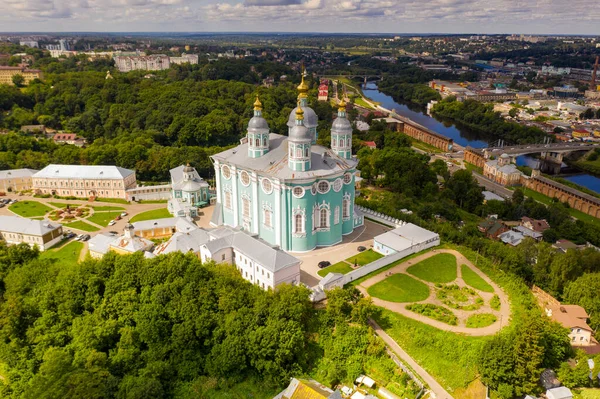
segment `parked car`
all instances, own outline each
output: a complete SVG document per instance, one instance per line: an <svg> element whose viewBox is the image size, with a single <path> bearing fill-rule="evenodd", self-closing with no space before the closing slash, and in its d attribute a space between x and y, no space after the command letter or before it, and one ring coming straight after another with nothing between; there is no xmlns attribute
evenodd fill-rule
<svg viewBox="0 0 600 399"><path fill-rule="evenodd" d="M117 235L120 234L116 231L109 231L109 234L113 235Z"/></svg>
<svg viewBox="0 0 600 399"><path fill-rule="evenodd" d="M127 216L129 214L127 212L123 212L120 214L120 218L121 216L122 218Z"/></svg>
<svg viewBox="0 0 600 399"><path fill-rule="evenodd" d="M116 224L116 221L115 220L111 220L108 224L110 226L112 226Z"/></svg>
<svg viewBox="0 0 600 399"><path fill-rule="evenodd" d="M113 220L121 220L121 216L120 215L116 215L118 216Z"/></svg>
<svg viewBox="0 0 600 399"><path fill-rule="evenodd" d="M77 235L75 239L78 241L81 241L84 236L84 234L80 234L78 235Z"/></svg>
<svg viewBox="0 0 600 399"><path fill-rule="evenodd" d="M0 202L0 208L4 207L6 205L2 202Z"/></svg>
<svg viewBox="0 0 600 399"><path fill-rule="evenodd" d="M67 239L69 239L77 236L76 235L76 234L72 232L67 232L64 234L64 238Z"/></svg>
<svg viewBox="0 0 600 399"><path fill-rule="evenodd" d="M328 261L322 261L318 263L318 267L322 269L323 268L330 266L332 264Z"/></svg>
<svg viewBox="0 0 600 399"><path fill-rule="evenodd" d="M366 250L366 247L362 246L358 246L357 250L360 252L362 252Z"/></svg>
<svg viewBox="0 0 600 399"><path fill-rule="evenodd" d="M92 237L88 234L84 234L81 240L82 241L86 241L90 239Z"/></svg>

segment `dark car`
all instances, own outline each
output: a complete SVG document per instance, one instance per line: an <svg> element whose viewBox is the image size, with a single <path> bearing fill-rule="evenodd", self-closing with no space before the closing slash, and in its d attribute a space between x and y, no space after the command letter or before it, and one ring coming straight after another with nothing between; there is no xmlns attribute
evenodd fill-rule
<svg viewBox="0 0 600 399"><path fill-rule="evenodd" d="M120 234L116 231L109 231L109 234L116 235Z"/></svg>
<svg viewBox="0 0 600 399"><path fill-rule="evenodd" d="M360 252L362 252L366 250L366 247L362 246L358 246L357 250Z"/></svg>
<svg viewBox="0 0 600 399"><path fill-rule="evenodd" d="M70 239L77 236L76 235L76 234L72 232L68 232L70 233L65 233L64 236L65 239Z"/></svg>
<svg viewBox="0 0 600 399"><path fill-rule="evenodd" d="M90 239L92 237L88 234L85 234L81 239L81 241L86 241Z"/></svg>
<svg viewBox="0 0 600 399"><path fill-rule="evenodd" d="M332 264L328 261L322 261L318 263L318 267L320 268L324 268L329 266Z"/></svg>

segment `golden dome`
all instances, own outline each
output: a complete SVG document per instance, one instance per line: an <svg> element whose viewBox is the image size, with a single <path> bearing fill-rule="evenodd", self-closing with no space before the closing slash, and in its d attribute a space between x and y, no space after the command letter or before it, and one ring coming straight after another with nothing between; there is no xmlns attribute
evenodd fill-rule
<svg viewBox="0 0 600 399"><path fill-rule="evenodd" d="M338 110L341 111L345 111L346 109L346 104L344 100L343 99L339 102L338 106Z"/></svg>
<svg viewBox="0 0 600 399"><path fill-rule="evenodd" d="M256 99L253 105L254 105L254 109L255 111L259 111L262 110L262 104L259 99L258 95L257 94Z"/></svg>
<svg viewBox="0 0 600 399"><path fill-rule="evenodd" d="M298 102L298 106L296 110L296 120L303 120L304 118L304 112L300 105L300 102Z"/></svg>
<svg viewBox="0 0 600 399"><path fill-rule="evenodd" d="M305 83L304 78L305 72L304 67L302 67L301 82L297 87L297 89L299 93L299 97L306 97L307 95L308 89L309 89L307 84Z"/></svg>

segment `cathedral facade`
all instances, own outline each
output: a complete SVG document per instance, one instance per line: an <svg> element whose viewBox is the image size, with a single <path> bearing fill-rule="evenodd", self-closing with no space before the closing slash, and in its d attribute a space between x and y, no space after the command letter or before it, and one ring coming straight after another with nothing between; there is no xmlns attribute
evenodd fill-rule
<svg viewBox="0 0 600 399"><path fill-rule="evenodd" d="M341 103L331 131L331 149L317 144L317 114L308 106L307 99L308 88L303 79L299 87L298 105L290 114L287 136L270 132L267 122L262 115L262 106L258 98L254 104L254 115L249 122L246 136L239 146L211 156L215 168L217 201L211 224L239 227L252 233L269 243L290 252L305 252L321 246L329 246L341 242L344 235L352 233L355 228L364 224L364 217L354 205L355 195L355 176L357 161L352 156L352 126L346 117L345 104Z"/></svg>

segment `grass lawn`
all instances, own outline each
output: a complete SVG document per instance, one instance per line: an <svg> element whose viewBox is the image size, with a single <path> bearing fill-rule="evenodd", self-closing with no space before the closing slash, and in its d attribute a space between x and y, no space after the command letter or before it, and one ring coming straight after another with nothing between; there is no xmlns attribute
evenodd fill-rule
<svg viewBox="0 0 600 399"><path fill-rule="evenodd" d="M107 226L110 221L114 219L122 213L120 212L116 212L112 211L114 212L101 212L95 213L86 219L96 224L103 226Z"/></svg>
<svg viewBox="0 0 600 399"><path fill-rule="evenodd" d="M596 388L579 388L573 390L573 398L576 399L600 399L600 389Z"/></svg>
<svg viewBox="0 0 600 399"><path fill-rule="evenodd" d="M67 205L69 205L73 208L76 208L80 205L76 204L71 204L55 202L47 202L51 205L55 207L60 208L62 209L67 207Z"/></svg>
<svg viewBox="0 0 600 399"><path fill-rule="evenodd" d="M71 223L67 223L63 224L63 226L71 229L75 229L83 231L90 232L98 231L100 229L83 221L78 220Z"/></svg>
<svg viewBox="0 0 600 399"><path fill-rule="evenodd" d="M432 304L413 304L406 306L406 309L444 323L451 325L457 325L458 321L457 317L453 313L452 311L445 307Z"/></svg>
<svg viewBox="0 0 600 399"><path fill-rule="evenodd" d="M95 211L124 211L125 209L124 207L114 206L91 206L91 208Z"/></svg>
<svg viewBox="0 0 600 399"><path fill-rule="evenodd" d="M491 337L472 337L441 330L388 310L382 309L382 313L374 318L377 322L395 341L445 388L451 393L458 388L464 388L476 378L476 366L482 345Z"/></svg>
<svg viewBox="0 0 600 399"><path fill-rule="evenodd" d="M169 218L173 217L169 212L167 208L160 208L158 209L152 210L140 213L132 217L130 221L131 223L139 221L152 220L154 219Z"/></svg>
<svg viewBox="0 0 600 399"><path fill-rule="evenodd" d="M477 166L473 164L466 162L464 162L465 168L467 170L472 172L476 172L480 174L483 174L483 168Z"/></svg>
<svg viewBox="0 0 600 399"><path fill-rule="evenodd" d="M469 267L463 264L461 267L462 277L466 284L478 290L486 292L494 292L494 288L490 285L482 278Z"/></svg>
<svg viewBox="0 0 600 399"><path fill-rule="evenodd" d="M416 280L405 274L395 274L379 282L368 288L369 295L384 300L392 302L415 302L422 301L428 298L430 293L428 286L421 282Z"/></svg>
<svg viewBox="0 0 600 399"><path fill-rule="evenodd" d="M140 204L153 204L168 203L168 200L139 200L141 201L136 201Z"/></svg>
<svg viewBox="0 0 600 399"><path fill-rule="evenodd" d="M8 209L18 215L24 217L33 217L44 216L45 214L53 209L42 203L35 201L20 201L11 205L10 205Z"/></svg>
<svg viewBox="0 0 600 399"><path fill-rule="evenodd" d="M354 100L355 104L363 107L369 109L374 109L370 104L365 101L360 97L356 97Z"/></svg>
<svg viewBox="0 0 600 399"><path fill-rule="evenodd" d="M456 258L453 254L442 253L422 261L408 268L407 272L423 280L434 283L448 283L455 280L457 277L457 265Z"/></svg>
<svg viewBox="0 0 600 399"><path fill-rule="evenodd" d="M114 203L125 204L129 204L129 201L119 198L96 198L95 201L100 202Z"/></svg>
<svg viewBox="0 0 600 399"><path fill-rule="evenodd" d="M376 252L371 249L367 250L357 254L346 259L346 262L353 264L355 263L361 266L363 266L383 257L384 256Z"/></svg>
<svg viewBox="0 0 600 399"><path fill-rule="evenodd" d="M466 323L466 327L471 328L479 328L486 327L496 322L497 318L495 315L487 313L483 313L481 314L476 314L472 315L467 319Z"/></svg>
<svg viewBox="0 0 600 399"><path fill-rule="evenodd" d="M421 141L417 140L411 138L411 145L416 148L426 152L429 153L441 153L443 152L439 149L431 145Z"/></svg>
<svg viewBox="0 0 600 399"><path fill-rule="evenodd" d="M318 274L319 276L324 277L328 274L333 272L338 273L344 274L348 273L353 270L351 266L346 263L347 262L342 261L327 267L319 271Z"/></svg>
<svg viewBox="0 0 600 399"><path fill-rule="evenodd" d="M55 263L66 264L76 264L78 261L80 253L84 246L83 242L76 241L72 241L58 249L52 249L42 252L40 256L41 259L52 259Z"/></svg>

